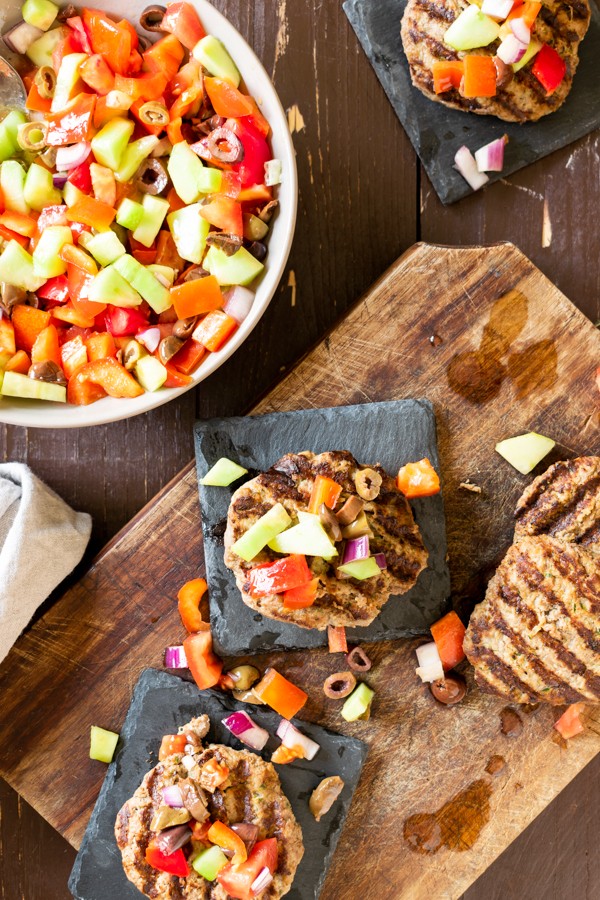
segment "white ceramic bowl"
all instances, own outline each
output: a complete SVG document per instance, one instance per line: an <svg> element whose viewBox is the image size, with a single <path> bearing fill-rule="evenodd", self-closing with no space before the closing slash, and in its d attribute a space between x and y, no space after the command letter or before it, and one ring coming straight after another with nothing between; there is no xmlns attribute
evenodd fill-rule
<svg viewBox="0 0 600 900"><path fill-rule="evenodd" d="M251 48L227 19L206 0L190 0L197 10L207 32L221 39L237 64L249 92L256 100L272 128L271 144L274 158L281 159L283 166L283 180L277 191L280 206L268 239L268 255L251 312L222 350L208 356L195 374L193 383L188 388L164 389L130 400L107 397L86 407L0 397L0 422L30 427L57 428L81 427L118 421L147 411L165 403L204 380L223 364L244 342L267 308L282 276L292 244L297 209L297 175L294 149L285 113L268 75ZM4 0L0 5L0 32L4 31L18 20L22 3L17 0ZM128 19L138 28L139 15L149 3L131 0L125 7ZM117 0L94 0L88 5L119 15L125 11ZM10 60L11 56L2 44L2 53ZM74 1L74 5L82 7L87 4ZM64 0L53 0L64 6Z"/></svg>

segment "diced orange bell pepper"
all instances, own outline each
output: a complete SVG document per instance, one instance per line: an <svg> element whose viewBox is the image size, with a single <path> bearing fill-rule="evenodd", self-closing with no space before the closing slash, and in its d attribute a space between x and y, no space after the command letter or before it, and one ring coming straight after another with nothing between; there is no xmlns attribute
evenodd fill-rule
<svg viewBox="0 0 600 900"><path fill-rule="evenodd" d="M308 512L313 514L318 515L322 504L330 509L334 509L342 492L342 486L333 480L325 476L317 475L314 481L309 502Z"/></svg>
<svg viewBox="0 0 600 900"><path fill-rule="evenodd" d="M195 682L201 690L212 687L218 683L223 667L222 661L214 654L213 649L211 631L207 630L191 634L184 640L183 645L188 665Z"/></svg>
<svg viewBox="0 0 600 900"><path fill-rule="evenodd" d="M288 764L302 757L301 753L294 749L286 747L282 744L272 753L270 762L281 765Z"/></svg>
<svg viewBox="0 0 600 900"><path fill-rule="evenodd" d="M253 111L253 106L243 94L229 81L222 78L205 76L204 81L205 88L216 114L226 118L250 115Z"/></svg>
<svg viewBox="0 0 600 900"><path fill-rule="evenodd" d="M283 605L285 609L298 609L307 608L313 605L316 599L319 582L319 578L315 578L305 584L285 591L283 597Z"/></svg>
<svg viewBox="0 0 600 900"><path fill-rule="evenodd" d="M0 215L0 223L12 231L29 238L33 236L36 230L37 220L27 215L11 210L7 210Z"/></svg>
<svg viewBox="0 0 600 900"><path fill-rule="evenodd" d="M132 251L132 256L139 262L144 265L150 265L155 263L156 259L156 250L145 249L139 250Z"/></svg>
<svg viewBox="0 0 600 900"><path fill-rule="evenodd" d="M226 781L229 776L229 769L226 765L219 763L214 757L205 762L201 767L200 786L212 793Z"/></svg>
<svg viewBox="0 0 600 900"><path fill-rule="evenodd" d="M431 626L431 632L433 637L445 671L452 669L462 661L465 657L463 645L466 629L455 611L451 611Z"/></svg>
<svg viewBox="0 0 600 900"><path fill-rule="evenodd" d="M56 363L59 367L62 365L58 334L56 327L52 324L50 324L39 333L33 345L31 353L31 359L32 363L51 361Z"/></svg>
<svg viewBox="0 0 600 900"><path fill-rule="evenodd" d="M126 115L126 112L116 107L110 107L107 105L106 96L98 96L96 102L93 115L93 127L96 129L100 129L110 120L120 116Z"/></svg>
<svg viewBox="0 0 600 900"><path fill-rule="evenodd" d="M213 352L218 351L225 343L238 326L238 322L219 308L210 312L199 323L194 332L194 340L198 341L207 349Z"/></svg>
<svg viewBox="0 0 600 900"><path fill-rule="evenodd" d="M425 458L415 463L408 463L399 470L396 481L397 488L408 498L427 497L440 493L440 481L439 476L428 459Z"/></svg>
<svg viewBox="0 0 600 900"><path fill-rule="evenodd" d="M178 592L178 609L184 626L188 632L193 633L210 630L210 625L202 619L202 615L199 608L201 600L208 588L206 581L202 578L197 578L186 582Z"/></svg>
<svg viewBox="0 0 600 900"><path fill-rule="evenodd" d="M208 832L208 837L211 842L227 850L232 850L234 853L232 861L233 865L244 863L248 857L246 845L240 836L234 831L221 821L215 821Z"/></svg>
<svg viewBox="0 0 600 900"><path fill-rule="evenodd" d="M163 736L158 756L158 761L163 761L175 754L184 754L187 741L185 734L179 734L175 735L167 735Z"/></svg>
<svg viewBox="0 0 600 900"><path fill-rule="evenodd" d="M5 371L13 371L22 374L27 375L31 365L31 361L27 353L22 350L18 350L5 366Z"/></svg>
<svg viewBox="0 0 600 900"><path fill-rule="evenodd" d="M152 73L161 72L171 81L176 75L181 65L185 54L185 50L178 38L171 34L167 34L143 52L144 65L147 71Z"/></svg>
<svg viewBox="0 0 600 900"><path fill-rule="evenodd" d="M59 252L59 256L65 263L73 265L92 276L98 274L98 268L96 263L92 256L80 248L72 244L65 244Z"/></svg>
<svg viewBox="0 0 600 900"><path fill-rule="evenodd" d="M23 349L30 355L35 341L42 330L50 324L51 318L51 313L25 305L19 305L13 308L12 319L16 345L16 349Z"/></svg>
<svg viewBox="0 0 600 900"><path fill-rule="evenodd" d="M163 363L163 364L167 370L168 375L163 387L168 388L183 387L192 383L193 381L192 377L179 372L169 363Z"/></svg>
<svg viewBox="0 0 600 900"><path fill-rule="evenodd" d="M94 110L96 102L96 95L82 92L74 98L60 111L46 115L45 119L47 123L46 141L49 146L61 146L72 143L89 140L93 135Z"/></svg>
<svg viewBox="0 0 600 900"><path fill-rule="evenodd" d="M29 89L26 101L26 108L32 111L47 113L50 112L52 102L52 98L46 98L42 97L35 82L33 81Z"/></svg>
<svg viewBox="0 0 600 900"><path fill-rule="evenodd" d="M24 236L10 230L0 223L0 237L7 241L15 240L21 247L27 248L30 242L30 239Z"/></svg>
<svg viewBox="0 0 600 900"><path fill-rule="evenodd" d="M508 23L512 20L517 18L522 19L530 30L532 29L536 19L542 7L542 2L532 2L532 0L527 0L523 3L516 3L506 19L504 24Z"/></svg>
<svg viewBox="0 0 600 900"><path fill-rule="evenodd" d="M116 210L101 201L86 196L79 199L67 210L67 218L71 221L81 222L101 231L108 230L114 219L116 214Z"/></svg>
<svg viewBox="0 0 600 900"><path fill-rule="evenodd" d="M61 365L68 379L69 379L81 368L88 362L87 350L81 335L77 335L72 339L65 342L61 348Z"/></svg>
<svg viewBox="0 0 600 900"><path fill-rule="evenodd" d="M195 115L198 111L204 95L202 80L200 76L196 76L193 82L180 92L171 106L169 111L171 120ZM187 66L192 65L188 62Z"/></svg>
<svg viewBox="0 0 600 900"><path fill-rule="evenodd" d="M344 626L328 626L327 630L329 651L331 653L344 652L345 654L348 650L346 632Z"/></svg>
<svg viewBox="0 0 600 900"><path fill-rule="evenodd" d="M182 142L184 139L181 129L182 123L182 117L177 117L170 122L166 129L167 135L172 145Z"/></svg>
<svg viewBox="0 0 600 900"><path fill-rule="evenodd" d="M554 725L554 727L561 735L565 740L571 738L584 731L585 727L580 718L581 714L585 708L585 702L577 702L570 705L567 709Z"/></svg>
<svg viewBox="0 0 600 900"><path fill-rule="evenodd" d="M222 230L227 233L242 236L243 234L243 224L242 209L241 204L231 198L221 195L216 197L210 202L200 207L200 215L215 227Z"/></svg>
<svg viewBox="0 0 600 900"><path fill-rule="evenodd" d="M53 308L52 313L53 317L61 321L84 328L92 328L94 325L94 316L88 315L81 311L71 302L65 306Z"/></svg>
<svg viewBox="0 0 600 900"><path fill-rule="evenodd" d="M170 212L176 211L185 207L186 205L179 197L174 188L171 188L167 194L166 198L169 204Z"/></svg>
<svg viewBox="0 0 600 900"><path fill-rule="evenodd" d="M93 333L85 342L88 358L92 362L99 359L103 359L109 357L116 357L117 350L113 336L108 332Z"/></svg>
<svg viewBox="0 0 600 900"><path fill-rule="evenodd" d="M497 91L497 71L492 56L479 56L474 54L465 56L463 60L464 68L464 78L462 84L462 93L465 98L490 97L495 96Z"/></svg>
<svg viewBox="0 0 600 900"><path fill-rule="evenodd" d="M78 324L72 317L76 315L80 321L86 321L86 325L80 326L86 328L93 327L93 320L106 309L107 304L91 301L87 298L93 275L74 263L67 263L67 279L69 287L70 304L67 321L73 324Z"/></svg>
<svg viewBox="0 0 600 900"><path fill-rule="evenodd" d="M13 323L7 318L3 316L0 319L0 354L8 354L12 356L17 352L16 346L15 329Z"/></svg>
<svg viewBox="0 0 600 900"><path fill-rule="evenodd" d="M273 199L271 188L263 184L255 184L240 191L237 200L241 203L252 203L256 204L261 203L266 203Z"/></svg>
<svg viewBox="0 0 600 900"><path fill-rule="evenodd" d="M190 337L181 348L171 359L171 363L175 369L185 375L189 375L195 371L207 353L206 347L191 338Z"/></svg>
<svg viewBox="0 0 600 900"><path fill-rule="evenodd" d="M436 94L443 93L452 89L459 90L464 73L464 65L462 60L437 60L433 62L432 69L434 80L434 90Z"/></svg>
<svg viewBox="0 0 600 900"><path fill-rule="evenodd" d="M115 77L105 59L99 54L94 54L87 59L79 69L79 73L82 80L100 96L106 96L115 86Z"/></svg>
<svg viewBox="0 0 600 900"><path fill-rule="evenodd" d="M115 22L100 10L83 8L82 17L87 30L94 53L99 54L103 57L115 74L126 74L129 65L130 55L137 46L137 39L134 41L130 30L125 22Z"/></svg>
<svg viewBox="0 0 600 900"><path fill-rule="evenodd" d="M90 382L103 388L110 396L120 398L134 398L143 394L144 390L136 380L116 359L110 357L89 362L70 379L69 385L74 378L78 384Z"/></svg>
<svg viewBox="0 0 600 900"><path fill-rule="evenodd" d="M308 695L281 675L275 669L270 667L266 671L262 679L253 689L259 698L277 712L284 718L289 719L293 718L304 705L308 699Z"/></svg>
<svg viewBox="0 0 600 900"><path fill-rule="evenodd" d="M88 405L106 397L107 393L98 385L88 382L78 380L76 372L69 380L67 387L67 402L74 405Z"/></svg>
<svg viewBox="0 0 600 900"><path fill-rule="evenodd" d="M167 77L164 73L158 72L156 73L145 73L135 77L127 77L119 75L115 75L115 90L121 91L131 98L134 102L141 99L145 102L154 101L161 97L167 85Z"/></svg>
<svg viewBox="0 0 600 900"><path fill-rule="evenodd" d="M177 315L179 319L189 318L221 308L224 301L223 295L216 277L209 275L202 278L191 280L171 289L171 298Z"/></svg>

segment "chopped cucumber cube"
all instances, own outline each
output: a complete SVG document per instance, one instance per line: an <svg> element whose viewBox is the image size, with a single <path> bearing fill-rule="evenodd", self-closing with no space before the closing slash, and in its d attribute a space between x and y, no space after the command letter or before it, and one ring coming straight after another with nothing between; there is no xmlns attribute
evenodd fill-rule
<svg viewBox="0 0 600 900"><path fill-rule="evenodd" d="M120 117L116 117L104 125L101 129L92 139L91 143L92 151L97 162L115 171L118 169L135 126L133 121Z"/></svg>
<svg viewBox="0 0 600 900"><path fill-rule="evenodd" d="M242 475L247 474L248 470L227 458L223 457L218 460L211 468L200 480L200 484L211 486L220 486L224 487L239 479Z"/></svg>
<svg viewBox="0 0 600 900"><path fill-rule="evenodd" d="M364 683L360 683L353 692L347 699L342 707L341 714L346 721L350 722L369 717L370 708L375 692Z"/></svg>
<svg viewBox="0 0 600 900"><path fill-rule="evenodd" d="M222 251L212 245L206 255L203 265L210 273L216 277L220 285L250 285L262 271L264 267L246 248L242 247L230 257Z"/></svg>
<svg viewBox="0 0 600 900"><path fill-rule="evenodd" d="M48 30L55 20L59 12L59 8L49 0L25 0L21 10L21 14L24 21L33 26L38 28L44 32Z"/></svg>
<svg viewBox="0 0 600 900"><path fill-rule="evenodd" d="M519 62L512 65L513 71L516 73L526 65L540 50L542 46L542 42L532 39L529 44L525 53Z"/></svg>
<svg viewBox="0 0 600 900"><path fill-rule="evenodd" d="M10 159L18 149L17 136L18 128L27 121L25 114L19 110L11 110L0 123L0 162Z"/></svg>
<svg viewBox="0 0 600 900"><path fill-rule="evenodd" d="M172 303L170 292L147 268L130 255L125 254L115 261L114 267L141 295L158 315L171 307Z"/></svg>
<svg viewBox="0 0 600 900"><path fill-rule="evenodd" d="M84 199L88 196L85 194L73 184L71 182L67 181L63 189L63 198L65 203L69 208L80 200Z"/></svg>
<svg viewBox="0 0 600 900"><path fill-rule="evenodd" d="M358 580L364 580L368 578L379 576L381 574L381 570L374 557L367 557L369 558L357 560L338 566L339 571Z"/></svg>
<svg viewBox="0 0 600 900"><path fill-rule="evenodd" d="M249 563L273 539L291 525L291 519L284 507L281 503L277 503L248 529L231 547L232 552Z"/></svg>
<svg viewBox="0 0 600 900"><path fill-rule="evenodd" d="M0 353L0 394L1 390L6 366L12 357L12 353Z"/></svg>
<svg viewBox="0 0 600 900"><path fill-rule="evenodd" d="M119 738L119 734L109 731L97 726L91 726L90 733L90 759L97 760L108 764L112 761Z"/></svg>
<svg viewBox="0 0 600 900"><path fill-rule="evenodd" d="M555 441L537 433L532 432L500 441L494 449L516 469L523 474L529 474L537 465L555 446Z"/></svg>
<svg viewBox="0 0 600 900"><path fill-rule="evenodd" d="M63 109L74 95L79 81L79 71L82 64L88 59L88 55L84 53L72 53L64 56L61 62L57 77L54 93L51 106L51 112L56 112Z"/></svg>
<svg viewBox="0 0 600 900"><path fill-rule="evenodd" d="M113 231L108 231L99 233L89 238L85 241L85 249L88 250L101 266L108 266L126 253L126 249Z"/></svg>
<svg viewBox="0 0 600 900"><path fill-rule="evenodd" d="M168 201L160 197L154 196L149 194L145 194L142 202L143 210L143 215L142 220L133 233L133 239L147 247L151 246L159 232L166 215L169 209L169 205Z"/></svg>
<svg viewBox="0 0 600 900"><path fill-rule="evenodd" d="M52 56L55 49L70 33L70 29L65 26L60 26L49 31L42 35L30 45L26 52L27 57L38 67L47 66L52 67Z"/></svg>
<svg viewBox="0 0 600 900"><path fill-rule="evenodd" d="M135 367L135 375L141 386L148 392L153 392L159 389L164 384L168 376L167 368L155 357L150 355L145 355L140 358Z"/></svg>
<svg viewBox="0 0 600 900"><path fill-rule="evenodd" d="M138 227L142 220L144 213L144 209L141 204L128 198L124 198L118 208L116 216L116 222L121 226L133 231Z"/></svg>
<svg viewBox="0 0 600 900"><path fill-rule="evenodd" d="M25 202L34 210L40 212L47 206L56 205L60 205L62 201L62 196L59 190L54 187L51 171L36 163L32 163L28 171L25 179L23 192Z"/></svg>
<svg viewBox="0 0 600 900"><path fill-rule="evenodd" d="M28 214L30 210L29 206L25 199L24 192L24 188L26 176L25 171L18 161L14 160L5 160L0 167L0 190L3 196L5 208L11 210L24 214Z"/></svg>
<svg viewBox="0 0 600 900"><path fill-rule="evenodd" d="M43 400L66 403L66 386L47 382L43 382L13 371L4 372L1 391L2 395L21 398Z"/></svg>
<svg viewBox="0 0 600 900"><path fill-rule="evenodd" d="M207 194L216 193L221 190L222 180L223 175L221 170L214 168L203 166L198 176L198 186L201 194Z"/></svg>
<svg viewBox="0 0 600 900"><path fill-rule="evenodd" d="M35 275L42 277L49 278L64 274L67 270L67 265L58 255L64 244L73 244L73 237L71 229L67 226L54 225L46 227L43 231L36 245L32 255Z"/></svg>
<svg viewBox="0 0 600 900"><path fill-rule="evenodd" d="M200 204L193 204L184 208L171 213L167 217L167 222L171 231L178 253L183 259L199 265L202 261L206 245L206 241L210 228L209 222L199 215Z"/></svg>
<svg viewBox="0 0 600 900"><path fill-rule="evenodd" d="M497 39L500 32L500 25L488 16L482 13L478 6L473 4L465 8L450 26L443 37L444 43L458 51L463 51L485 47Z"/></svg>
<svg viewBox="0 0 600 900"><path fill-rule="evenodd" d="M175 280L176 270L169 266L158 264L149 264L146 268L154 274L157 279L166 287L171 287Z"/></svg>
<svg viewBox="0 0 600 900"><path fill-rule="evenodd" d="M191 204L198 200L200 195L199 180L204 167L200 159L190 148L187 142L183 141L174 145L167 166L168 172L176 192L184 203Z"/></svg>
<svg viewBox="0 0 600 900"><path fill-rule="evenodd" d="M191 864L195 871L202 877L211 882L215 881L219 871L225 867L229 862L228 858L218 846L215 845L208 848L201 850L193 859Z"/></svg>
<svg viewBox="0 0 600 900"><path fill-rule="evenodd" d="M131 143L126 147L118 167L115 172L115 178L118 182L124 183L132 179L135 173L143 161L147 158L158 143L159 139L154 135L147 135Z"/></svg>
<svg viewBox="0 0 600 900"><path fill-rule="evenodd" d="M5 282L25 290L34 292L40 288L47 279L36 275L34 271L33 257L16 241L11 239L0 256L0 282Z"/></svg>
<svg viewBox="0 0 600 900"><path fill-rule="evenodd" d="M237 88L241 79L240 73L231 57L220 40L211 35L207 35L198 42L192 52L192 56L199 61L206 70L212 75L229 80Z"/></svg>
<svg viewBox="0 0 600 900"><path fill-rule="evenodd" d="M334 544L330 539L321 522L319 516L307 513L303 515L298 524L279 534L267 543L269 548L277 552L287 554L301 554L321 557L328 560L338 554Z"/></svg>
<svg viewBox="0 0 600 900"><path fill-rule="evenodd" d="M122 276L114 267L114 265L100 271L92 280L88 293L88 299L92 301L127 308L141 305L142 297Z"/></svg>

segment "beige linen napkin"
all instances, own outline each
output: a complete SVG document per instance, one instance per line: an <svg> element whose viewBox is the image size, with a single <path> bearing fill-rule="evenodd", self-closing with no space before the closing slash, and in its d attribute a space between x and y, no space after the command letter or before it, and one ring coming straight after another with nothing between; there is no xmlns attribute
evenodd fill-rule
<svg viewBox="0 0 600 900"><path fill-rule="evenodd" d="M3 660L37 608L72 570L82 558L91 533L91 518L88 514L76 512L36 477L27 466L19 463L0 464L0 661Z"/></svg>

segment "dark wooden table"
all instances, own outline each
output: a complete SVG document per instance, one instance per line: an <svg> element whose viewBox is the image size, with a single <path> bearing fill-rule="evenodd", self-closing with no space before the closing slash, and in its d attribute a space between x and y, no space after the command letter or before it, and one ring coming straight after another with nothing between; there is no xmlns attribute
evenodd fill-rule
<svg viewBox="0 0 600 900"><path fill-rule="evenodd" d="M95 521L90 556L138 511L192 456L192 424L196 416L243 413L332 325L391 262L417 240L451 244L473 244L512 240L594 322L600 318L600 233L598 225L600 134L596 133L447 210L438 201L342 11L340 0L258 0L242 4L229 0L213 0L254 47L273 77L284 107L299 109L305 126L295 134L300 190L296 235L287 270L270 309L245 346L206 383L159 410L114 425L70 431L28 430L0 425L0 459L25 461L75 508L89 512ZM600 799L600 757L590 765L466 893L467 900L545 900L549 897L588 900L600 896L600 856L596 853ZM62 900L70 897L66 884L75 853L71 847L6 785L0 783L0 899L8 900Z"/></svg>

